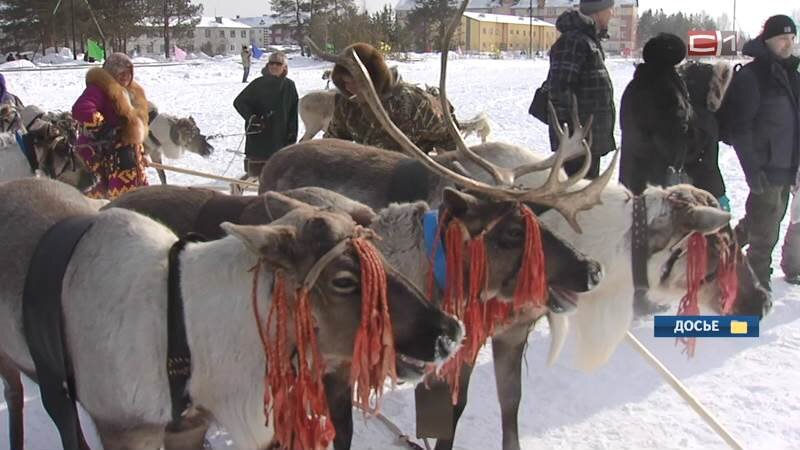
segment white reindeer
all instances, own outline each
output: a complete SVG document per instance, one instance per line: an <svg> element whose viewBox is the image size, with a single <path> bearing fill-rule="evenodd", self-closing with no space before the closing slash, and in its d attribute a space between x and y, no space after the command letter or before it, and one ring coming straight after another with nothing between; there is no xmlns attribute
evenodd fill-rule
<svg viewBox="0 0 800 450"><path fill-rule="evenodd" d="M9 377L8 367L32 375L35 369L22 328L22 293L30 260L41 237L54 223L77 214L94 215L94 224L74 249L62 284L65 349L73 363L77 398L93 420L105 449L150 449L162 447L164 428L170 420L171 403L166 368L167 307L167 254L178 238L164 226L149 218L117 207L100 212L75 189L49 179L23 179L0 184L0 217L0 249L0 346L4 378ZM269 310L274 269L281 268L286 273L289 293L315 266L319 249L326 251L351 238L357 227L349 215L304 206L275 213L278 220L267 226L242 226L222 224L229 237L211 242L187 244L179 256L186 335L192 357L189 391L195 405L203 407L228 431L237 448L265 449L272 441L273 429L266 427L263 407L265 356L258 330L253 305L252 284L258 276L257 300L262 316ZM345 251L337 254L323 267L310 295L322 355L328 360L346 361L351 357L355 335L361 317L359 261ZM430 304L419 291L390 270L386 271L395 347L399 356L421 363L438 361L451 355L464 332L459 323ZM256 274L251 270L260 259L265 268Z"/></svg>

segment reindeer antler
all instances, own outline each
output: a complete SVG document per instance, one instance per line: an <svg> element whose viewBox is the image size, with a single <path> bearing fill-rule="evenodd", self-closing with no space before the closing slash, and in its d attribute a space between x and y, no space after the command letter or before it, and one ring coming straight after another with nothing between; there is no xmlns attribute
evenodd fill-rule
<svg viewBox="0 0 800 450"><path fill-rule="evenodd" d="M571 118L576 130L571 134L558 123L553 105L549 103L549 111L559 139L559 147L553 156L544 161L511 169L496 165L476 154L467 146L454 123L446 96L446 79L447 57L450 41L468 2L464 0L457 15L450 24L443 39L440 84L440 98L447 128L457 145L457 152L490 174L498 185L490 185L468 176L465 170L454 171L436 161L414 144L392 121L382 104L368 72L356 52L352 49L349 54L334 55L323 52L312 40L307 38L306 42L318 56L325 60L338 64L346 68L357 84L357 95L366 103L381 125L406 154L418 160L431 171L463 187L499 200L536 203L556 209L578 233L582 231L576 220L577 213L600 203L600 194L611 178L617 159L616 152L612 163L601 176L577 191L566 191L585 176L591 165L591 153L586 139L589 135L592 122L591 115L584 126L580 124L577 111L577 101L573 96ZM551 170L546 182L536 189L524 188L515 185L518 178L524 175L546 169ZM584 155L584 161L581 170L564 181L559 181L560 170L565 161Z"/></svg>

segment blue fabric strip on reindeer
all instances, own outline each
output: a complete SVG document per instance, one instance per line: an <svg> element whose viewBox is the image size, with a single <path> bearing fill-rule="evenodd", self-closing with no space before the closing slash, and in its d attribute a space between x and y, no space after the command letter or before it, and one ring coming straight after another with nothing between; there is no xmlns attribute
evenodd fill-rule
<svg viewBox="0 0 800 450"><path fill-rule="evenodd" d="M426 252L428 259L433 261L434 272L434 276L437 286L444 291L446 284L446 260L444 250L444 243L440 241L435 247L435 255L434 252L434 245L439 235L438 224L438 210L430 210L423 215L423 227Z"/></svg>

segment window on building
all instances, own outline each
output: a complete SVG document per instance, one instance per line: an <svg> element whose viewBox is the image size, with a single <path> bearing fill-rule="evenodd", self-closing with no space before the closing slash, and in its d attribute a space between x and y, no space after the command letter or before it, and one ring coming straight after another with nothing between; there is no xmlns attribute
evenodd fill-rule
<svg viewBox="0 0 800 450"><path fill-rule="evenodd" d="M482 28L482 34L487 34L486 28Z"/></svg>
<svg viewBox="0 0 800 450"><path fill-rule="evenodd" d="M220 30L219 33L220 33L220 37L224 38L225 36L225 32L224 30Z"/></svg>
<svg viewBox="0 0 800 450"><path fill-rule="evenodd" d="M235 30L230 30L230 37L234 38L236 35Z"/></svg>
<svg viewBox="0 0 800 450"><path fill-rule="evenodd" d="M230 45L230 49L231 51L235 51L235 45Z"/></svg>
<svg viewBox="0 0 800 450"><path fill-rule="evenodd" d="M206 38L210 38L211 36L211 31L210 29L206 29L205 32L205 36Z"/></svg>
<svg viewBox="0 0 800 450"><path fill-rule="evenodd" d="M148 43L146 47L146 52L149 54L153 54L154 52L154 48L153 43Z"/></svg>
<svg viewBox="0 0 800 450"><path fill-rule="evenodd" d="M194 30L189 30L187 33L187 37L190 38L194 38Z"/></svg>
<svg viewBox="0 0 800 450"><path fill-rule="evenodd" d="M164 53L165 49L165 44L161 43L163 44L160 44L160 53Z"/></svg>
<svg viewBox="0 0 800 450"><path fill-rule="evenodd" d="M241 38L247 38L247 32L246 30L242 30L240 34L241 36Z"/></svg>

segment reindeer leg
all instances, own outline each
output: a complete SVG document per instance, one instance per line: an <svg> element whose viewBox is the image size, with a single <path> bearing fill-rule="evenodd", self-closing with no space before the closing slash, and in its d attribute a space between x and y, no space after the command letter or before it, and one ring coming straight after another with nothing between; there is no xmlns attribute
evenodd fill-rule
<svg viewBox="0 0 800 450"><path fill-rule="evenodd" d="M507 329L493 336L492 343L495 376L499 402L501 407L502 437L502 450L519 450L518 411L521 398L521 364L527 338L535 319L516 322Z"/></svg>
<svg viewBox="0 0 800 450"><path fill-rule="evenodd" d="M323 380L331 418L336 433L333 444L334 450L349 450L351 446L353 431L353 418L352 389L349 383L349 365L342 365L333 372L324 375Z"/></svg>
<svg viewBox="0 0 800 450"><path fill-rule="evenodd" d="M150 156L152 161L159 164L162 164L162 157L160 152L154 151ZM162 184L167 185L167 180L165 172L163 169L156 169L159 178Z"/></svg>
<svg viewBox="0 0 800 450"><path fill-rule="evenodd" d="M452 437L449 439L438 439L434 450L451 450L454 444L454 440L458 422L465 409L467 403L469 383L473 369L472 365L464 364L461 369L459 394L456 405L454 405L453 418L453 428Z"/></svg>
<svg viewBox="0 0 800 450"><path fill-rule="evenodd" d="M4 358L0 356L0 378L3 379L5 400L8 406L9 424L9 441L11 450L23 450L24 446L24 431L23 418L24 396L23 386L21 380L20 372L15 368Z"/></svg>

